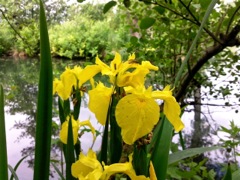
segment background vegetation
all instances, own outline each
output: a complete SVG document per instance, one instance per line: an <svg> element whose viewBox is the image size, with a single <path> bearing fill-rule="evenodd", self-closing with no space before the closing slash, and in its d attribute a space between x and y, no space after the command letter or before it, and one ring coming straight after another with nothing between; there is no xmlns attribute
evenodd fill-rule
<svg viewBox="0 0 240 180"><path fill-rule="evenodd" d="M157 85L173 84L177 76L177 72L181 66L202 22L204 14L211 0L140 0L110 1L107 5L103 4L76 4L68 5L66 1L60 0L45 1L49 30L52 55L57 57L93 61L96 54L107 61L111 59L115 51L120 52L124 57L130 53L135 52L139 61L146 59L159 66L160 70L157 75L152 77L151 83L156 84L156 88L162 88ZM228 106L236 109L237 114L239 107L240 95L239 91L232 90L239 86L239 72L240 68L239 59L239 52L238 48L240 44L239 32L240 30L240 1L235 1L229 4L219 1L218 5L211 14L201 36L193 50L183 74L177 83L179 88L175 89L175 96L183 108L193 105L193 110L195 114L193 121L194 132L191 136L184 135L190 139L181 147L199 147L207 143L204 139L204 134L209 136L210 129L205 133L201 127L204 121L201 115L204 104L204 99L208 99L210 95L226 103L220 106ZM38 56L39 52L38 16L39 12L37 1L28 1L24 0L20 1L12 0L6 2L2 0L0 3L0 55L4 56L8 55L19 56ZM213 83L221 78L231 76L230 79L225 78L225 83L217 86ZM207 94L203 93L203 88L207 88ZM108 11L104 14L101 12ZM231 100L234 97L235 101Z"/></svg>

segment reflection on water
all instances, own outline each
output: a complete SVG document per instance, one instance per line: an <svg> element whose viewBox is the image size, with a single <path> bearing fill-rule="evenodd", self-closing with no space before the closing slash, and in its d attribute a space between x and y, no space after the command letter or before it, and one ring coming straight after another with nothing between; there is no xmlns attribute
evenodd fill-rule
<svg viewBox="0 0 240 180"><path fill-rule="evenodd" d="M24 164L21 164L17 172L19 179L31 180L33 172L30 167L33 165L34 139L35 131L36 109L39 73L40 64L38 59L12 60L14 59L0 59L0 82L3 86L5 91L5 111L8 153L8 162L11 166L15 166L18 161L25 155L29 155ZM233 109L224 109L222 107L215 107L203 106L203 113L205 113L208 120L212 118L217 121L212 121L211 126L217 126L221 125L226 126L229 124L229 120L237 120L236 122L239 126L239 114L234 113ZM72 61L53 60L53 70L54 77L58 77L63 71L66 66L70 66L72 67L80 62ZM186 127L184 130L185 134L190 134L194 130L191 126L191 122L193 119L193 113L184 113L182 118L185 123ZM57 116L56 100L54 100L54 117L53 130L54 134L53 137L57 142L59 127L59 122ZM95 117L86 107L86 102L81 109L80 120L90 119L94 121ZM86 152L88 148L92 146L91 142L92 134L86 134L81 139L83 151ZM52 148L52 159L59 159L59 153L57 143ZM209 133L211 143L217 144L219 137ZM96 150L99 146L100 140L98 136L96 143L93 147ZM218 102L214 102L216 104L222 104L222 101ZM211 98L207 103L213 103ZM185 109L187 110L193 108L189 106ZM208 116L207 111L211 111ZM95 122L95 127L97 127L97 123ZM221 153L219 157L223 156Z"/></svg>
<svg viewBox="0 0 240 180"><path fill-rule="evenodd" d="M34 143L36 115L36 109L38 86L40 63L38 59L26 59L22 60L4 59L0 59L0 83L3 85L5 93L5 112L7 137L8 159L9 164L14 167L16 164L23 156L28 155L24 163L21 164L17 172L19 179L23 179L28 180L32 179L32 172L31 168L27 168L33 166ZM71 61L53 60L53 71L54 77L58 77L62 73L66 66L74 66L75 64L79 64L79 62ZM54 100L53 116L55 116L53 123L53 139L57 141L59 129L59 122L57 117L56 106L57 102ZM59 159L59 147L56 142L52 147L51 159ZM85 108L83 108L84 113L81 113L81 118L85 119L90 118L94 118L92 114ZM85 145L89 145L89 141L85 141Z"/></svg>

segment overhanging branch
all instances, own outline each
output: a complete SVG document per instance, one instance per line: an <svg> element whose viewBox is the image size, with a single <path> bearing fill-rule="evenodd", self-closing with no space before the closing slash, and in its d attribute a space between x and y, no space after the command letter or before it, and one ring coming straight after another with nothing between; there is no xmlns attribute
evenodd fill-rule
<svg viewBox="0 0 240 180"><path fill-rule="evenodd" d="M175 97L177 101L180 101L185 94L186 90L193 78L199 70L203 67L205 63L207 63L209 59L221 52L221 51L227 47L234 46L240 46L240 38L237 37L237 36L240 31L240 20L237 25L233 28L229 34L223 36L222 42L221 44L217 44L211 47L207 48L205 52L202 57L199 58L197 62L192 68L190 72L192 73L187 72L183 77L185 77L182 82L180 86L181 87L178 91Z"/></svg>

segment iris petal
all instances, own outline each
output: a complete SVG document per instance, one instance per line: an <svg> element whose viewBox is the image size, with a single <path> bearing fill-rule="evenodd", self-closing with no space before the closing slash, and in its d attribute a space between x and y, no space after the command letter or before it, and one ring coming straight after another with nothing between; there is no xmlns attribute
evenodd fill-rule
<svg viewBox="0 0 240 180"><path fill-rule="evenodd" d="M115 116L116 114L116 120L119 126L121 127L122 131L121 131L124 142L131 145L132 144L138 139L151 132L155 124L158 122L160 113L159 112L159 108L158 104L154 101L154 99L147 97L143 95L134 94L130 94L121 99L118 103L116 107Z"/></svg>

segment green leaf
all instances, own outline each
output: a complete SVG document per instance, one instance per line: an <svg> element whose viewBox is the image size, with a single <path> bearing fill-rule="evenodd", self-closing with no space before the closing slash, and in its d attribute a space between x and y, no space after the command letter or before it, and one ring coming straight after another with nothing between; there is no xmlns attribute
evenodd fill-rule
<svg viewBox="0 0 240 180"><path fill-rule="evenodd" d="M240 178L240 169L238 169L238 170L232 173L232 180L239 180Z"/></svg>
<svg viewBox="0 0 240 180"><path fill-rule="evenodd" d="M28 155L23 157L17 162L17 164L15 166L13 170L14 170L15 173L16 172L19 166L22 162L24 159L28 157ZM13 180L13 178L16 180L15 174L13 172L11 176L10 179L11 180ZM11 169L10 171L12 172ZM12 168L12 167L11 166L11 168Z"/></svg>
<svg viewBox="0 0 240 180"><path fill-rule="evenodd" d="M155 22L156 20L153 18L147 17L143 19L142 19L140 23L140 28L143 29L147 29L151 27Z"/></svg>
<svg viewBox="0 0 240 180"><path fill-rule="evenodd" d="M236 65L237 70L240 70L240 65Z"/></svg>
<svg viewBox="0 0 240 180"><path fill-rule="evenodd" d="M166 175L168 166L168 163L169 153L171 145L173 128L172 126L165 116L164 117L161 121L162 121L161 127L159 133L157 134L157 138L156 143L153 150L151 159L153 163L154 168L156 173L157 179L166 179Z"/></svg>
<svg viewBox="0 0 240 180"><path fill-rule="evenodd" d="M77 0L77 2L81 3L85 1L86 0Z"/></svg>
<svg viewBox="0 0 240 180"><path fill-rule="evenodd" d="M58 99L58 105L59 113L59 117L61 124L63 124L66 118L65 117L64 111L63 102L59 96Z"/></svg>
<svg viewBox="0 0 240 180"><path fill-rule="evenodd" d="M209 5L211 1L205 0L204 1L202 0L199 1L201 8L202 10L203 8L203 10L207 8Z"/></svg>
<svg viewBox="0 0 240 180"><path fill-rule="evenodd" d="M70 117L68 124L68 133L66 149L66 180L72 180L76 179L72 176L71 171L71 167L74 162L75 162L74 149L73 133L72 128L72 118Z"/></svg>
<svg viewBox="0 0 240 180"><path fill-rule="evenodd" d="M164 8L160 6L155 6L153 9L157 11L160 15L163 15L165 11L165 8Z"/></svg>
<svg viewBox="0 0 240 180"><path fill-rule="evenodd" d="M190 157L206 152L222 148L223 147L202 147L198 148L193 148L181 151L179 151L175 153L169 155L169 158L168 165L170 165L186 158Z"/></svg>
<svg viewBox="0 0 240 180"><path fill-rule="evenodd" d="M0 179L3 180L7 180L8 178L8 169L7 152L6 136L5 125L4 108L4 94L2 85L0 83L0 142L1 146L0 161Z"/></svg>
<svg viewBox="0 0 240 180"><path fill-rule="evenodd" d="M104 129L103 138L102 136L101 150L99 154L99 158L98 158L100 162L105 162L103 163L107 164L108 144L109 128L109 120L107 117L106 123Z"/></svg>
<svg viewBox="0 0 240 180"><path fill-rule="evenodd" d="M19 180L18 175L17 177L16 171L11 167L13 166L8 165L8 167L11 173L12 173L12 178L13 176L15 180Z"/></svg>
<svg viewBox="0 0 240 180"><path fill-rule="evenodd" d="M52 73L52 64L51 59L50 48L46 18L42 1L40 0L39 5L40 3L40 64L40 72L39 87L38 98L37 109L36 132L35 158L34 165L34 180L50 179L49 178L50 154L51 149L52 119L52 86L53 82Z"/></svg>
<svg viewBox="0 0 240 180"><path fill-rule="evenodd" d="M229 163L228 166L227 171L223 179L224 180L232 180L232 176L231 167Z"/></svg>
<svg viewBox="0 0 240 180"><path fill-rule="evenodd" d="M109 2L105 4L103 11L104 15L106 13L113 7L117 4L116 1L109 1Z"/></svg>
<svg viewBox="0 0 240 180"><path fill-rule="evenodd" d="M123 3L126 8L129 8L131 5L131 1L129 0L123 0Z"/></svg>
<svg viewBox="0 0 240 180"><path fill-rule="evenodd" d="M64 176L63 175L57 166L53 163L50 164L54 167L54 168L58 175L60 176L61 180L65 180Z"/></svg>
<svg viewBox="0 0 240 180"><path fill-rule="evenodd" d="M149 161L150 163L147 152L146 149L147 151L147 146L145 145L140 146L139 148L135 142L133 156L133 163L132 161L134 169L137 175L142 175L149 176L149 171L148 166L149 168Z"/></svg>
<svg viewBox="0 0 240 180"><path fill-rule="evenodd" d="M74 114L74 119L78 119L80 111L81 103L81 94L80 90L77 90L75 95L74 98L74 99L76 102L74 105L74 109L73 116Z"/></svg>
<svg viewBox="0 0 240 180"><path fill-rule="evenodd" d="M134 36L133 35L130 39L131 44L135 45L136 43L137 45L138 39L138 38Z"/></svg>
<svg viewBox="0 0 240 180"><path fill-rule="evenodd" d="M115 95L112 95L112 101L110 107L110 144L109 148L110 146L109 152L110 150L110 164L119 162L120 159L122 154L122 147L123 141L122 143L121 129L117 123L116 121L115 112L116 106L118 102L118 97L117 99Z"/></svg>

